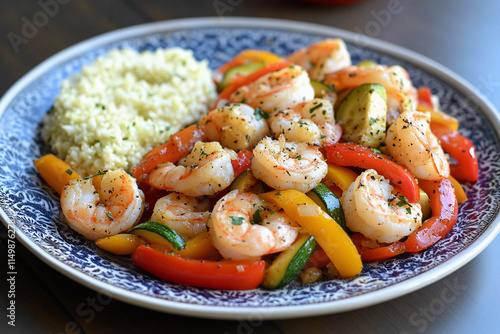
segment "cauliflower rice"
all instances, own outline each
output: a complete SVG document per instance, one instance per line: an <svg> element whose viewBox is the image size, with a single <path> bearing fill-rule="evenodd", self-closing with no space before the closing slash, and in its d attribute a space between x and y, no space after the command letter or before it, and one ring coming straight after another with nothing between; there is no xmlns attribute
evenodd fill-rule
<svg viewBox="0 0 500 334"><path fill-rule="evenodd" d="M197 61L190 50L173 48L161 50L138 52L131 49L115 50L91 64L82 68L82 74L65 80L52 109L43 120L42 129L42 138L56 154L67 162L82 176L90 175L104 169L123 169L128 171L137 165L146 152L154 147L167 141L170 136L185 126L198 120L215 100L216 94L211 72L206 61Z"/></svg>

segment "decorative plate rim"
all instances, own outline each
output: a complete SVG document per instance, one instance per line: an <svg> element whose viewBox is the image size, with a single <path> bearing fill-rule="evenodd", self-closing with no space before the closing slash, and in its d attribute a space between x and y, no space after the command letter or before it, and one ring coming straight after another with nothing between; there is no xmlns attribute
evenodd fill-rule
<svg viewBox="0 0 500 334"><path fill-rule="evenodd" d="M16 239L21 241L29 250L54 269L81 284L98 292L104 291L113 298L139 306L169 313L218 319L240 319L244 317L259 316L263 319L280 319L321 315L347 311L364 307L387 301L424 287L450 274L467 263L480 253L496 236L500 231L500 219L498 212L489 227L470 245L450 259L423 273L378 290L343 299L303 305L267 307L243 307L211 306L185 303L158 298L133 292L98 280L53 257L42 249L16 228ZM483 95L464 79L442 65L420 54L393 44L362 35L327 26L290 20L234 17L207 17L205 18L191 18L149 23L129 27L106 33L81 42L57 53L41 63L16 82L4 95L0 101L0 121L15 96L28 84L32 82L52 67L65 62L88 50L126 39L170 31L205 27L210 28L263 28L314 34L320 36L334 36L342 38L350 43L403 60L427 72L434 77L440 79L473 101L490 121L497 137L500 137L500 114L495 108ZM0 207L0 217L5 226L10 226L8 214Z"/></svg>

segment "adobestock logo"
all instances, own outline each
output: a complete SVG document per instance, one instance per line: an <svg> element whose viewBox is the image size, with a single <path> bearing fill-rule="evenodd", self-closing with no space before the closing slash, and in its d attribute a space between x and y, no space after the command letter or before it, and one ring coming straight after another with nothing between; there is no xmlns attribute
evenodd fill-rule
<svg viewBox="0 0 500 334"><path fill-rule="evenodd" d="M21 21L22 25L20 35L10 31L7 36L15 53L19 53L19 46L22 44L27 44L31 39L35 38L39 31L39 29L47 25L49 21L49 17L52 18L58 14L60 6L69 3L70 0L41 0L36 3L42 9L34 13L30 20L25 16L21 17Z"/></svg>

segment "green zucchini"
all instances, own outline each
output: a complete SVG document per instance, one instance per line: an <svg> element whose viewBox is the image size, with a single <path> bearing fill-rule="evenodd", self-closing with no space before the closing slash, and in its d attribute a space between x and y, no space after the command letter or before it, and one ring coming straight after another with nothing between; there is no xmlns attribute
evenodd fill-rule
<svg viewBox="0 0 500 334"><path fill-rule="evenodd" d="M366 59L361 61L357 64L357 67L367 68L377 66L378 64L374 61L370 59Z"/></svg>
<svg viewBox="0 0 500 334"><path fill-rule="evenodd" d="M342 138L346 141L355 142L372 147L377 147L385 140L386 128L387 106L387 100L385 86L378 84L363 84L353 89L340 104L336 113L336 119L342 123L343 131Z"/></svg>
<svg viewBox="0 0 500 334"><path fill-rule="evenodd" d="M233 67L225 72L222 80L219 85L219 90L222 90L231 84L231 83L236 76L245 76L267 65L263 62L259 62L257 63L249 63Z"/></svg>
<svg viewBox="0 0 500 334"><path fill-rule="evenodd" d="M152 243L163 244L168 246L172 245L175 249L180 250L186 247L185 241L176 232L166 225L158 222L153 221L149 221L140 224L132 228L129 232L130 233L143 237L147 240Z"/></svg>
<svg viewBox="0 0 500 334"><path fill-rule="evenodd" d="M322 98L329 93L334 91L334 87L332 86L327 85L321 82L313 80L311 80L310 83L314 90L315 96L315 98Z"/></svg>
<svg viewBox="0 0 500 334"><path fill-rule="evenodd" d="M308 235L301 235L294 243L291 247L281 253L277 256L269 267L265 269L265 274L262 286L268 289L277 289L286 285L294 279L299 274L311 257L316 247L316 242L312 236Z"/></svg>
<svg viewBox="0 0 500 334"><path fill-rule="evenodd" d="M306 194L307 195L338 223L344 230L347 230L345 218L343 210L340 201L334 193L327 188L324 184L320 183L319 185Z"/></svg>
<svg viewBox="0 0 500 334"><path fill-rule="evenodd" d="M264 186L262 182L254 176L250 169L247 169L234 180L231 184L229 190L230 191L238 189L247 192L252 192L258 194L264 192Z"/></svg>

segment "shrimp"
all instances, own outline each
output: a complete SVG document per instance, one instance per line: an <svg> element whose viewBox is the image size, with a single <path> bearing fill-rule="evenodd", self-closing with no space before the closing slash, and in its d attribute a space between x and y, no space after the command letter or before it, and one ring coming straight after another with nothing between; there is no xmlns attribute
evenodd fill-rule
<svg viewBox="0 0 500 334"><path fill-rule="evenodd" d="M240 150L251 149L270 131L266 121L258 111L256 111L251 107L245 104L230 104L214 110L200 120L199 124L204 126L208 140L213 141L219 141L225 147L235 150Z"/></svg>
<svg viewBox="0 0 500 334"><path fill-rule="evenodd" d="M269 121L270 127L274 136L277 137L281 134L289 141L302 142L313 144L328 145L338 142L342 133L342 129L340 125L335 123L333 108L332 103L328 100L318 98L307 102L302 103L290 109L283 111L280 110L271 114Z"/></svg>
<svg viewBox="0 0 500 334"><path fill-rule="evenodd" d="M160 222L176 231L180 236L186 240L190 239L199 234L207 231L206 223L210 214L208 206L201 202L196 198L175 193L171 193L157 200L150 220Z"/></svg>
<svg viewBox="0 0 500 334"><path fill-rule="evenodd" d="M236 159L237 155L233 150L225 149L217 142L196 142L193 149L185 158L180 160L177 166L170 162L160 165L149 174L147 183L156 188L177 192L185 195L194 197L205 195L211 195L229 186L234 179L234 173L231 162L232 159Z"/></svg>
<svg viewBox="0 0 500 334"><path fill-rule="evenodd" d="M212 242L225 259L255 259L264 255L284 251L294 242L298 234L298 225L279 209L261 200L258 195L240 190L233 190L219 200L212 211L208 224Z"/></svg>
<svg viewBox="0 0 500 334"><path fill-rule="evenodd" d="M351 66L351 58L343 39L325 39L293 53L286 59L304 68L308 73L312 80L321 81L324 79L326 74L333 72L346 67Z"/></svg>
<svg viewBox="0 0 500 334"><path fill-rule="evenodd" d="M140 218L144 208L144 195L137 185L134 178L122 170L101 172L95 177L72 180L65 186L61 194L60 202L64 219L72 229L79 233L89 240L95 240L120 233L133 227Z"/></svg>
<svg viewBox="0 0 500 334"><path fill-rule="evenodd" d="M418 178L432 180L438 180L449 177L450 173L450 168L449 163L437 137L430 130L430 113L414 111L408 111L399 115L395 122L389 127L386 135L387 151L393 158L397 162L405 166L410 170L412 174Z"/></svg>
<svg viewBox="0 0 500 334"><path fill-rule="evenodd" d="M295 189L305 193L317 186L326 175L328 167L319 148L305 143L285 142L285 138L281 135L278 140L267 137L262 139L253 151L254 155L251 166L251 170L255 177L256 177L275 189L281 190L288 189Z"/></svg>
<svg viewBox="0 0 500 334"><path fill-rule="evenodd" d="M261 77L255 81L239 88L230 97L229 101L237 103L246 103L255 108L260 108L266 111L283 110L314 98L314 90L310 83L309 75L299 66L293 65L280 70L269 73Z"/></svg>
<svg viewBox="0 0 500 334"><path fill-rule="evenodd" d="M404 197L399 196L394 193L394 189L387 179L380 175L374 169L369 169L360 174L347 190L342 194L341 201L346 220L346 224L349 229L355 232L359 232L368 238L378 242L382 242L389 243L394 242L410 234L421 226L422 222L422 213L420 203L409 204L404 201Z"/></svg>
<svg viewBox="0 0 500 334"><path fill-rule="evenodd" d="M400 112L406 111L416 107L418 99L417 92L412 83L407 72L403 67L395 65L390 67L381 65L370 67L364 67L350 66L327 75L324 81L326 85L334 85L336 91L341 91L347 89L351 89L363 84L370 83L377 83L382 85L386 88L388 112L387 120L389 124L396 119Z"/></svg>

